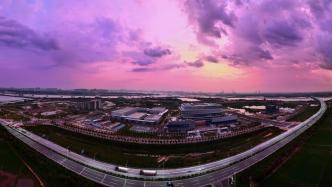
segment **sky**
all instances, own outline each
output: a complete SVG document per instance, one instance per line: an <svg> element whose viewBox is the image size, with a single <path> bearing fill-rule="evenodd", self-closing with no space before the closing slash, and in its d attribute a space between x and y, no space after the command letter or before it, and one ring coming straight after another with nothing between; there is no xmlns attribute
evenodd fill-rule
<svg viewBox="0 0 332 187"><path fill-rule="evenodd" d="M332 1L328 0L92 0L0 0L0 87L54 87L67 89L76 88L93 88L114 89L222 92L287 92L332 91Z"/></svg>

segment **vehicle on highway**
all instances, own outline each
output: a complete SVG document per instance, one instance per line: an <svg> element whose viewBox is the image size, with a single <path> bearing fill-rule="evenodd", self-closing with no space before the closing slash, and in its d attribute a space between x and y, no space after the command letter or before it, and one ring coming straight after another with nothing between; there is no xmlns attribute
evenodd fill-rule
<svg viewBox="0 0 332 187"><path fill-rule="evenodd" d="M118 171L122 172L127 173L129 169L125 167L119 166L118 166L114 169L117 171Z"/></svg>
<svg viewBox="0 0 332 187"><path fill-rule="evenodd" d="M167 187L174 187L174 184L170 181L169 180L166 184Z"/></svg>
<svg viewBox="0 0 332 187"><path fill-rule="evenodd" d="M156 176L157 175L157 171L155 170L141 170L140 173L141 175L150 176Z"/></svg>

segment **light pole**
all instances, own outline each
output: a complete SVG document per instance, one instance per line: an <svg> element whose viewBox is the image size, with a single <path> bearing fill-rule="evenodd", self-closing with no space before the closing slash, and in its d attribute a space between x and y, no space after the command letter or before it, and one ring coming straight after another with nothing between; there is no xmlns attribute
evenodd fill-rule
<svg viewBox="0 0 332 187"><path fill-rule="evenodd" d="M67 157L69 157L69 151L70 153L69 147L68 145L67 148Z"/></svg>
<svg viewBox="0 0 332 187"><path fill-rule="evenodd" d="M96 160L96 156L97 152L95 152L94 155L94 160Z"/></svg>

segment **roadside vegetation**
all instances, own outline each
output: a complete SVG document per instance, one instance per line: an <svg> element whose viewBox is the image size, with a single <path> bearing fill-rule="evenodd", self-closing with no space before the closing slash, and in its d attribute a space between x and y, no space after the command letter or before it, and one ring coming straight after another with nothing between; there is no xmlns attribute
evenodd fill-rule
<svg viewBox="0 0 332 187"><path fill-rule="evenodd" d="M145 145L129 144L114 142L80 134L61 129L53 126L35 126L33 127L26 127L26 129L35 133L73 151L95 159L125 166L145 168L158 167L173 168L193 165L213 161L241 152L281 133L281 130L274 128L267 128L262 130L247 134L214 142L210 142L197 144L179 145Z"/></svg>
<svg viewBox="0 0 332 187"><path fill-rule="evenodd" d="M250 184L261 186L291 187L302 186L330 186L332 183L332 175L330 171L332 170L332 161L331 157L332 153L332 109L330 108L319 122L289 144L261 162L237 175L237 186L250 186Z"/></svg>
<svg viewBox="0 0 332 187"><path fill-rule="evenodd" d="M87 180L64 168L58 165L52 161L48 159L39 153L33 150L23 143L18 140L8 133L4 127L0 126L0 171L4 171L12 173L22 178L30 178L34 180L34 186L42 186L39 181L40 179L43 185L47 187L71 186L92 187L96 187L100 185ZM25 165L28 165L35 174L34 176ZM3 181L6 179L0 176L0 187ZM38 176L38 180L35 176Z"/></svg>
<svg viewBox="0 0 332 187"><path fill-rule="evenodd" d="M304 111L301 112L296 115L288 120L289 121L297 121L301 122L304 121L314 114L318 111L320 107L318 106L309 106L305 107Z"/></svg>
<svg viewBox="0 0 332 187"><path fill-rule="evenodd" d="M301 186L330 186L332 183L332 176L331 172L332 168L332 110L330 109L327 114L325 118L319 123L317 127L312 134L299 149L299 151L290 159L275 173L273 175L263 182L263 186L282 186L286 187Z"/></svg>
<svg viewBox="0 0 332 187"><path fill-rule="evenodd" d="M28 179L33 181L33 182L36 186L40 186L37 179L35 178L31 172L27 167L19 154L13 147L8 140L9 136L5 129L1 126L0 127L0 180L0 186L5 186L5 183L10 183L14 185L21 179Z"/></svg>

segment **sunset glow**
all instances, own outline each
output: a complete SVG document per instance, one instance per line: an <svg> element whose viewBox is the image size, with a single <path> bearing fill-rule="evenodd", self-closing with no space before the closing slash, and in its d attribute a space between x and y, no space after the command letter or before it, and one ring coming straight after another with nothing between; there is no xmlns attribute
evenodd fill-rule
<svg viewBox="0 0 332 187"><path fill-rule="evenodd" d="M5 0L0 2L0 85L4 87L45 87L78 88L132 89L147 90L166 90L246 92L263 91L326 91L332 89L332 5L331 1L283 0L250 1L230 0L225 1L209 0L160 0L156 1L136 0L59 1L55 0Z"/></svg>

